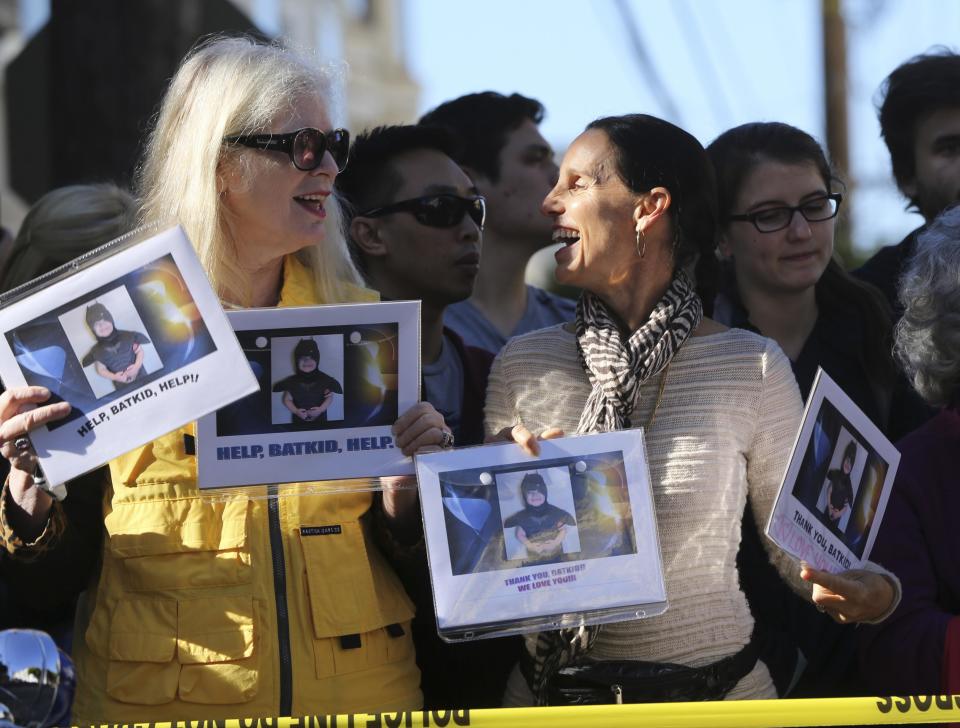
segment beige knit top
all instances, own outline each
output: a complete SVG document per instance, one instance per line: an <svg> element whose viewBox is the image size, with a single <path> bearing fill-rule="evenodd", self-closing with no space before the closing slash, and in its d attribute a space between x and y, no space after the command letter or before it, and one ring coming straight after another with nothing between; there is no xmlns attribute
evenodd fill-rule
<svg viewBox="0 0 960 728"><path fill-rule="evenodd" d="M702 666L736 653L749 639L754 622L738 580L736 564L742 517L749 493L757 524L766 525L802 415L801 397L788 360L774 341L736 328L720 333L689 338L671 362L663 395L654 422L645 435L660 538L669 609L659 617L604 625L591 656L598 659L637 659ZM560 325L511 339L493 364L486 402L486 430L492 433L520 422L535 433L549 426L558 426L573 435L590 391L589 381L578 360L575 336ZM777 697L765 666L760 662L729 695L729 699ZM799 579L799 564L762 537L775 566L795 590L809 598L811 586ZM643 386L631 420L636 427L649 423L663 372Z"/></svg>

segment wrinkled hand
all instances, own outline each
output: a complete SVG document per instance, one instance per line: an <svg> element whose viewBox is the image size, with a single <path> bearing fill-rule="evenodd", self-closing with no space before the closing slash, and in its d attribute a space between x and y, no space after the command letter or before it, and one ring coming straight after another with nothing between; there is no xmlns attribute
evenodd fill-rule
<svg viewBox="0 0 960 728"><path fill-rule="evenodd" d="M49 399L51 394L48 388L37 386L11 388L0 395L0 444L0 454L10 462L12 470L33 474L37 464L37 457L32 447L25 450L18 450L14 443L18 438L43 425L64 418L71 410L71 406L65 402L60 402L49 405L33 407Z"/></svg>
<svg viewBox="0 0 960 728"><path fill-rule="evenodd" d="M801 578L813 583L813 600L817 607L832 617L838 623L854 623L875 620L888 611L895 597L895 590L889 579L878 573L866 570L850 570L836 574L816 569L805 563L801 563Z"/></svg>
<svg viewBox="0 0 960 728"><path fill-rule="evenodd" d="M409 456L416 454L437 451L446 438L445 433L449 436L450 431L446 424L442 415L428 402L419 402L406 411L394 424L392 428L396 446L400 448L404 455Z"/></svg>
<svg viewBox="0 0 960 728"><path fill-rule="evenodd" d="M564 436L564 431L557 427L548 427L535 436L529 429L521 424L510 427L506 427L493 435L485 438L485 443L508 442L515 442L529 455L536 457L540 454L539 440L557 439Z"/></svg>

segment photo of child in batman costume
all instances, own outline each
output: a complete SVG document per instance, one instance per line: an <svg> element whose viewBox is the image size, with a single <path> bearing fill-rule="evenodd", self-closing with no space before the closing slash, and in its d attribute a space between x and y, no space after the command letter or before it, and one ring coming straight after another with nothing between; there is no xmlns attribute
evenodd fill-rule
<svg viewBox="0 0 960 728"><path fill-rule="evenodd" d="M567 512L547 502L547 486L541 474L534 472L525 474L521 482L520 491L524 509L508 517L504 522L505 528L515 528L516 539L524 545L531 560L524 563L547 563L558 560L563 554L563 542L566 535L566 525L575 526L577 521Z"/></svg>
<svg viewBox="0 0 960 728"><path fill-rule="evenodd" d="M312 339L301 339L294 348L293 355L294 374L279 381L273 386L273 392L283 392L282 402L292 414L291 421L298 429L310 429L316 422L327 422L327 411L333 399L333 395L344 393L341 384L335 379L319 369L320 358L318 344Z"/></svg>
<svg viewBox="0 0 960 728"><path fill-rule="evenodd" d="M853 490L850 475L855 464L857 453L857 444L851 440L845 449L841 463L841 468L830 470L826 476L828 481L825 513L829 519L828 524L835 533L840 534L840 520L846 512L852 505L853 499Z"/></svg>
<svg viewBox="0 0 960 728"><path fill-rule="evenodd" d="M86 367L93 364L97 374L113 382L115 389L120 389L130 383L143 377L146 373L143 367L144 352L142 345L152 343L145 335L139 332L117 329L112 315L103 303L95 302L87 308L85 315L87 325L98 341L81 360L82 366Z"/></svg>

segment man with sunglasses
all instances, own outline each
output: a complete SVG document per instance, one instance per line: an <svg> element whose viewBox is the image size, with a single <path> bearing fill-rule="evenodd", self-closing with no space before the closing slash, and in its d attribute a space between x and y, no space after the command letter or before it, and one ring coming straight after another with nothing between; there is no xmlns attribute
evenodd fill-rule
<svg viewBox="0 0 960 728"><path fill-rule="evenodd" d="M558 171L551 148L537 128L545 112L539 101L516 94L509 96L490 91L463 96L443 104L421 118L420 123L448 128L457 139L459 154L455 158L471 177L488 204L489 214L484 236L484 259L473 294L469 299L448 308L445 318L447 325L459 333L467 343L497 353L510 337L574 319L575 302L525 283L525 272L530 256L551 242L552 220L540 214L540 204L556 182Z"/></svg>
<svg viewBox="0 0 960 728"><path fill-rule="evenodd" d="M452 159L456 142L446 130L420 126L387 126L360 135L351 147L349 167L335 179L336 192L346 201L350 243L356 262L370 285L386 300L421 299L422 367L425 398L442 414L458 445L480 444L483 439L483 406L492 354L463 344L459 336L442 324L447 307L470 296L479 268L485 202L470 179ZM420 549L413 557L395 561L395 565L418 610L413 623L413 637L421 674L425 708L499 707L508 674L519 656L519 639L498 639L449 645L438 638L425 553Z"/></svg>

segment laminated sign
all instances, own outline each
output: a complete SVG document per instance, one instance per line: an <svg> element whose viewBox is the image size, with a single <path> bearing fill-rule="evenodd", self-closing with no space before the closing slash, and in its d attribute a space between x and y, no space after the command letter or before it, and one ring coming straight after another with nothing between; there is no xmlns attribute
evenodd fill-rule
<svg viewBox="0 0 960 728"><path fill-rule="evenodd" d="M515 443L461 449L416 457L428 557L440 636L451 641L648 617L662 613L668 605L642 429L542 440L540 457L527 456Z"/></svg>
<svg viewBox="0 0 960 728"><path fill-rule="evenodd" d="M391 429L397 418L419 400L420 376L419 301L260 309L227 312L258 385L256 392L202 419L198 425L198 481L200 488L413 474L413 462L396 446Z"/></svg>
<svg viewBox="0 0 960 728"><path fill-rule="evenodd" d="M40 384L53 392L49 403L65 401L73 407L67 417L32 430L30 437L44 474L51 484L63 483L255 390L257 382L187 237L179 226L164 230L142 229L116 240L36 280L0 296L0 375L6 388Z"/></svg>

